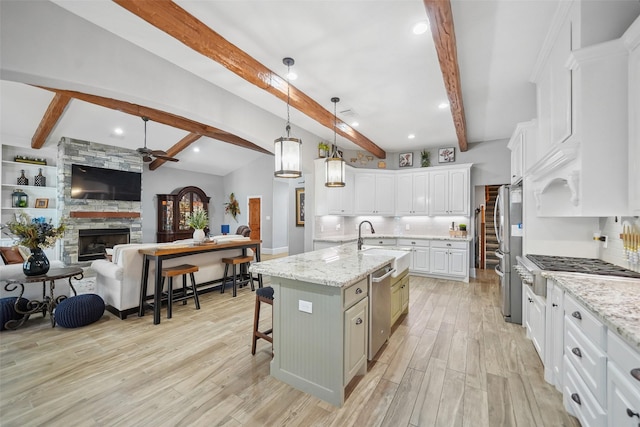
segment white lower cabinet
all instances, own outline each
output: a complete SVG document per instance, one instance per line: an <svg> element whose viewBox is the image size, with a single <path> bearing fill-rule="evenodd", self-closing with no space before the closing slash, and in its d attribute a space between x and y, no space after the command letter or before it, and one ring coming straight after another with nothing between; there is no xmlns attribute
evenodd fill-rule
<svg viewBox="0 0 640 427"><path fill-rule="evenodd" d="M545 339L546 307L544 299L534 293L531 287L523 284L523 290L526 306L527 304L526 315L523 319L523 326L525 326L527 330L527 336L531 339L536 350L543 363L545 363Z"/></svg>
<svg viewBox="0 0 640 427"><path fill-rule="evenodd" d="M410 263L409 270L413 273L429 273L430 271L429 265L430 249L430 240L414 239L398 239L397 243L398 247L411 250L410 259Z"/></svg>
<svg viewBox="0 0 640 427"><path fill-rule="evenodd" d="M546 352L545 357L545 380L553 385L562 392L563 368L564 340L564 307L563 300L564 292L562 288L555 283L552 279L547 279L547 294L545 348Z"/></svg>
<svg viewBox="0 0 640 427"><path fill-rule="evenodd" d="M613 427L637 427L640 423L640 353L634 350L612 331L608 331L607 340L607 351L608 359L607 376L608 426Z"/></svg>
<svg viewBox="0 0 640 427"><path fill-rule="evenodd" d="M563 387L563 398L565 407L569 413L575 416L579 420L582 427L602 427L607 425L607 414L598 403L587 387L574 367L565 355Z"/></svg>
<svg viewBox="0 0 640 427"><path fill-rule="evenodd" d="M431 241L429 269L430 273L438 275L447 275L468 280L468 242L461 242Z"/></svg>

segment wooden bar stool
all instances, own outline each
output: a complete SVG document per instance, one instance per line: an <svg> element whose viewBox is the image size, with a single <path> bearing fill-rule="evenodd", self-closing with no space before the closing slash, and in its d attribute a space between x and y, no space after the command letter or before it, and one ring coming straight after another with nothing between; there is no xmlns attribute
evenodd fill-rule
<svg viewBox="0 0 640 427"><path fill-rule="evenodd" d="M264 339L272 344L272 355L273 357L273 340L272 336L273 328L263 331L259 331L260 311L261 303L265 303L273 306L274 294L274 289L270 286L259 288L256 292L256 299L254 315L254 322L252 342L252 355L255 355L257 339L261 338Z"/></svg>
<svg viewBox="0 0 640 427"><path fill-rule="evenodd" d="M250 273L247 278L243 277L238 282L237 277L238 275L236 266L238 265L242 266L246 264L246 271L248 272L249 265L253 258L252 256L235 256L237 257L226 258L222 258L222 261L225 265L224 277L222 282L221 293L224 293L225 287L228 277L228 273L229 265L233 265L233 297L236 297L237 291L236 291L238 284L241 288L246 283L251 283L251 290L254 291L255 289ZM242 267L241 270L242 273Z"/></svg>
<svg viewBox="0 0 640 427"><path fill-rule="evenodd" d="M190 298L194 298L196 309L200 310L200 306L194 275L195 272L199 271L199 267L194 265L187 264L184 264L172 267L167 267L162 269L162 274L163 288L164 284L165 278L169 277L168 291L167 314L167 318L172 318L172 303L174 300L173 295L173 277L183 275L183 286L182 295L178 298L175 299L175 301L183 301L183 305L186 304L186 299ZM187 294L187 274L190 274L191 286L191 294Z"/></svg>

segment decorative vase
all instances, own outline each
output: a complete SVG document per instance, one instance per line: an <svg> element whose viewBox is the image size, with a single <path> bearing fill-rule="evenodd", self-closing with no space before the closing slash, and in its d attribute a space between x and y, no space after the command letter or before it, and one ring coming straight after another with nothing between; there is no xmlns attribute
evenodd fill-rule
<svg viewBox="0 0 640 427"><path fill-rule="evenodd" d="M21 176L17 178L17 184L20 185L28 185L29 182L25 175L25 171L23 170L21 170Z"/></svg>
<svg viewBox="0 0 640 427"><path fill-rule="evenodd" d="M23 267L23 273L27 276L37 276L46 274L49 271L50 265L49 261L44 252L41 248L31 248L31 254L28 259L24 262Z"/></svg>
<svg viewBox="0 0 640 427"><path fill-rule="evenodd" d="M195 243L199 244L204 242L205 238L205 233L203 229L196 229L193 234L193 239Z"/></svg>
<svg viewBox="0 0 640 427"><path fill-rule="evenodd" d="M42 168L39 168L39 173L34 178L34 185L36 186L45 187L46 185L46 178L42 173Z"/></svg>

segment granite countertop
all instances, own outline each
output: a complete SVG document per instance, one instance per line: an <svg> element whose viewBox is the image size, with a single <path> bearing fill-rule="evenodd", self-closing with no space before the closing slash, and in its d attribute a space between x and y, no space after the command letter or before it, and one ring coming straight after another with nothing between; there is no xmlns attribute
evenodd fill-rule
<svg viewBox="0 0 640 427"><path fill-rule="evenodd" d="M344 245L305 253L251 264L250 272L335 287L343 287L357 282L365 278L369 275L392 261L395 257L387 255L367 255L357 251L356 245Z"/></svg>
<svg viewBox="0 0 640 427"><path fill-rule="evenodd" d="M614 331L636 350L640 351L640 280L634 279L575 273L543 272L542 276L554 279L562 288L586 307L610 329Z"/></svg>
<svg viewBox="0 0 640 427"><path fill-rule="evenodd" d="M363 239L391 238L402 239L414 239L437 240L472 241L472 236L468 235L467 237L451 237L447 235L423 235L405 234L401 235L393 234L369 234L362 235ZM346 235L344 236L315 237L313 240L317 242L353 242L357 241L358 235Z"/></svg>

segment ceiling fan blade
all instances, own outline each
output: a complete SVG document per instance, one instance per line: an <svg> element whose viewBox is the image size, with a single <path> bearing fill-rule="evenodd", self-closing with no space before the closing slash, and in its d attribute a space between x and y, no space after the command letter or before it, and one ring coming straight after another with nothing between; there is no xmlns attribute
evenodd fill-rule
<svg viewBox="0 0 640 427"><path fill-rule="evenodd" d="M173 157L161 155L154 155L156 158L167 161L177 162L180 160L178 159Z"/></svg>
<svg viewBox="0 0 640 427"><path fill-rule="evenodd" d="M166 151L160 150L149 150L150 153L155 156L168 156L168 154Z"/></svg>

